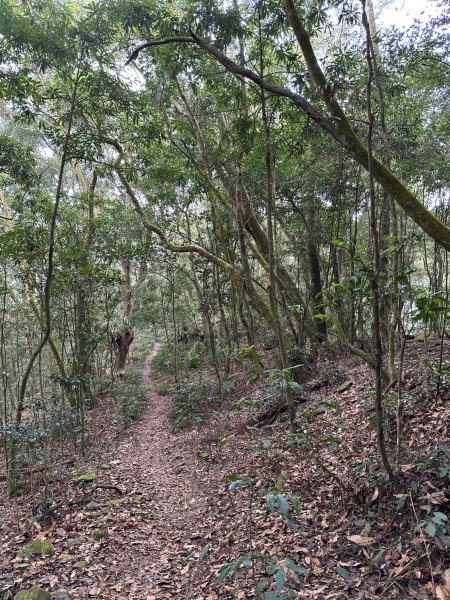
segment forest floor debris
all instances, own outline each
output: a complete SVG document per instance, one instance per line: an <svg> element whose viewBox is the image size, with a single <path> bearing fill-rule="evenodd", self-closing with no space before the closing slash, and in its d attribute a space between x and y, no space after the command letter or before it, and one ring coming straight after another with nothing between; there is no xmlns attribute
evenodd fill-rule
<svg viewBox="0 0 450 600"><path fill-rule="evenodd" d="M214 412L206 425L171 434L169 421L171 397L156 394L150 371L152 353L147 359L142 376L148 395L140 421L125 431L109 430L98 442L97 451L83 465L76 461L61 480L57 511L44 520L31 520L36 494L25 494L19 499L8 499L2 489L0 587L2 600L12 598L19 590L39 586L49 591L67 593L71 599L202 600L254 598L255 585L267 593L280 588L286 598L317 599L434 598L445 586L438 577L449 565L449 552L435 534L440 525L445 529L450 507L450 477L442 477L450 428L449 380L444 381L439 398L433 397L435 348L411 341L406 357L405 376L406 402L404 441L400 456L401 485L395 498L389 495L379 469L371 408L372 373L352 357L326 348L320 362L324 369L338 368L353 384L345 390L339 389L342 379L314 374L308 385L310 400L299 407L303 426L294 436L287 431L287 423L279 419L264 430L249 426L249 414L242 410ZM249 382L248 373L240 373L225 401L229 408L244 396L258 395L258 384ZM52 544L54 554L23 556L21 549L37 538ZM395 439L394 406L387 403L388 439ZM85 485L74 490L74 477ZM446 341L445 356L450 354Z"/></svg>

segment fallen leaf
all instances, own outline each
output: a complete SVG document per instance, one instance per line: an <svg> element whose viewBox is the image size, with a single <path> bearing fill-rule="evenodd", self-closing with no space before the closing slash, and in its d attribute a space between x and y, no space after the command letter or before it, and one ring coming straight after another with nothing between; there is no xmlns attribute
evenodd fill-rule
<svg viewBox="0 0 450 600"><path fill-rule="evenodd" d="M450 569L447 569L444 574L443 580L443 584L436 587L436 595L439 600L450 600Z"/></svg>
<svg viewBox="0 0 450 600"><path fill-rule="evenodd" d="M366 536L360 535L354 535L346 537L348 540L361 546L369 546L375 543L375 539Z"/></svg>

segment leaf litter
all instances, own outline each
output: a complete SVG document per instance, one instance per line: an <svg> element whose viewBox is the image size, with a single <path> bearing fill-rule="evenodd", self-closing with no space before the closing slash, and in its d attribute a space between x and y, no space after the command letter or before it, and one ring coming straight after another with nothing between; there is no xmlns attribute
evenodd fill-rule
<svg viewBox="0 0 450 600"><path fill-rule="evenodd" d="M0 527L2 542L0 589L5 600L21 589L39 585L52 591L67 592L69 598L131 598L135 600L203 600L253 598L256 585L266 594L277 585L282 591L279 597L338 599L405 598L450 598L448 552L439 540L431 540L423 528L414 532L414 519L424 518L422 506L433 506L436 514L449 515L450 481L435 476L416 460L427 458L439 443L449 438L450 409L448 384L431 404L432 372L421 369L418 383L418 365L423 363L423 345L410 345L405 368L405 383L412 392L405 428L400 466L402 491L393 498L386 488L378 462L370 399L372 376L366 367L344 353L327 349L320 364L339 365L353 385L338 391L338 385L309 383L310 401L300 407L303 435L293 437L282 419L262 431L251 423L245 411L222 412L228 418L212 419L204 426L172 434L169 427L170 399L154 392L150 369L153 354L147 358L142 381L148 390L146 407L139 423L128 430L103 436L89 462L94 477L86 478L85 490L74 490L70 480L81 476L79 463L63 474L60 487L61 499L67 501L48 524L30 521L33 499L29 494L14 500L6 499ZM52 556L19 558L18 551L38 534L50 540L56 550ZM227 401L231 406L234 395L251 394L255 385L241 372ZM395 429L387 417L389 439L395 439ZM91 495L88 485L104 484ZM220 577L228 567L229 577Z"/></svg>

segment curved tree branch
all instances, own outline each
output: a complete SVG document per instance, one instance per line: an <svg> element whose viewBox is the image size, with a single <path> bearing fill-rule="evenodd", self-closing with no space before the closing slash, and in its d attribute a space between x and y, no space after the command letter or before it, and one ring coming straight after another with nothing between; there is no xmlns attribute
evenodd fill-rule
<svg viewBox="0 0 450 600"><path fill-rule="evenodd" d="M195 43L229 71L235 75L252 81L265 90L274 95L287 98L300 108L305 115L314 121L333 138L360 164L367 170L369 169L368 149L354 131L347 116L337 100L333 88L326 79L320 67L309 39L309 35L304 27L296 10L293 0L285 0L285 10L300 46L311 77L318 88L318 91L331 114L331 117L325 117L308 101L300 95L287 88L276 85L247 68L236 63L210 43L197 36L191 29L191 36L178 36L152 40L138 46L131 55L129 61L135 59L142 50L172 43ZM450 251L450 228L436 218L402 182L381 162L373 158L373 177L389 195L390 194L411 219L418 224L421 229L446 249Z"/></svg>

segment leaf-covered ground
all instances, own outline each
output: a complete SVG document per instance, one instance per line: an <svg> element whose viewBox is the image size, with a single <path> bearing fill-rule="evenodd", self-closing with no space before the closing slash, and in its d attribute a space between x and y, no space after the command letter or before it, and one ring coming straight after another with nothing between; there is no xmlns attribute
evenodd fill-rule
<svg viewBox="0 0 450 600"><path fill-rule="evenodd" d="M450 433L449 377L443 380L439 397L435 395L436 382L434 368L438 346L408 343L404 377L405 413L402 449L399 458L401 478L395 497L387 488L378 463L371 395L372 373L354 358L330 349L323 351L319 365L306 384L310 399L299 406L303 426L293 437L282 418L266 429L258 428L254 417L244 410L227 411L241 398L264 399L269 385L251 381L251 373L241 371L220 407L214 405L207 425L172 435L168 421L171 399L157 394L150 373L152 354L146 362L142 379L147 391L146 405L138 423L123 431L108 426L108 405L103 406L104 427L98 435L93 452L84 463L67 461L54 469L50 484L54 492L53 504L40 522L31 519L38 511L43 485L37 473L34 489L18 499L8 499L2 488L0 588L3 599L35 584L52 591L67 592L59 597L149 600L180 599L201 600L254 598L256 585L267 598L369 599L376 598L450 598L450 588L441 577L450 564L444 538L438 539L450 513L450 477L443 475L450 456L445 449ZM54 551L51 555L20 556L20 549L38 536L50 540ZM393 456L395 435L394 401L386 406L388 447ZM79 487L70 481L74 476L95 473L96 479ZM449 345L446 341L445 354L448 367Z"/></svg>

